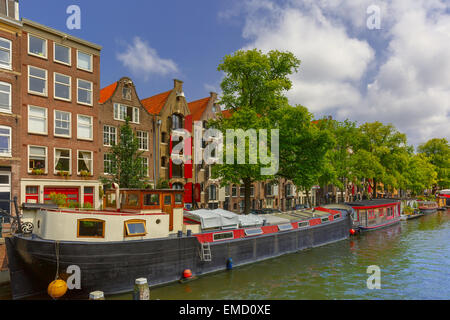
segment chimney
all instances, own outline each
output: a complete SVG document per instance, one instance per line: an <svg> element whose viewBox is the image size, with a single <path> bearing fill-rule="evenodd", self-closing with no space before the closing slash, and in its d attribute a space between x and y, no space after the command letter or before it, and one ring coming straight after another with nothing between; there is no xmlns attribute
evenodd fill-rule
<svg viewBox="0 0 450 320"><path fill-rule="evenodd" d="M217 99L217 93L213 92L210 92L210 96L213 101L215 102Z"/></svg>
<svg viewBox="0 0 450 320"><path fill-rule="evenodd" d="M176 79L174 79L174 89L178 92L183 92L183 81Z"/></svg>

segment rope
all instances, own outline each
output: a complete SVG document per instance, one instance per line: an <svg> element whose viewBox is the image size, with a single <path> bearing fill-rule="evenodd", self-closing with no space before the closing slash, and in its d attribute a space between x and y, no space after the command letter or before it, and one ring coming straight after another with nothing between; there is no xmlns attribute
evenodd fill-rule
<svg viewBox="0 0 450 320"><path fill-rule="evenodd" d="M59 277L59 241L55 241L55 249L57 264L57 266L55 278L56 281Z"/></svg>

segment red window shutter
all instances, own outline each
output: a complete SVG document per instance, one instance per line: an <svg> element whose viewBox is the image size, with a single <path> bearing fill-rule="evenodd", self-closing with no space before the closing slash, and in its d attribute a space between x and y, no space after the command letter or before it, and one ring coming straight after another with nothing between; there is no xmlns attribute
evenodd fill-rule
<svg viewBox="0 0 450 320"><path fill-rule="evenodd" d="M186 183L184 187L184 202L187 203L192 203L192 197L193 187L193 183Z"/></svg>

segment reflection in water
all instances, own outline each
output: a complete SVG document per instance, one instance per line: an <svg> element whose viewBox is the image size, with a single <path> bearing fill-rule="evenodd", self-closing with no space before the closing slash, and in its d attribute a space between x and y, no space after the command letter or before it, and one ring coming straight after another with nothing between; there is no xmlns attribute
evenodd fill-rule
<svg viewBox="0 0 450 320"><path fill-rule="evenodd" d="M363 234L337 243L292 254L227 271L201 277L197 280L183 284L176 283L163 287L151 289L151 299L171 300L248 299L278 299L282 300L317 299L450 299L450 210L403 222L395 226ZM368 277L367 268L373 264L381 268L381 290L369 290L366 285ZM132 299L132 293L119 295L106 299Z"/></svg>

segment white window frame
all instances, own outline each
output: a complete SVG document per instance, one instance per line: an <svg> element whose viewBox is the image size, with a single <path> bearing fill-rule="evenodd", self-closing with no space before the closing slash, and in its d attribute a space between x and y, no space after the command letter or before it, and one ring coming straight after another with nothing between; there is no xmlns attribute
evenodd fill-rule
<svg viewBox="0 0 450 320"><path fill-rule="evenodd" d="M37 57L43 59L47 60L48 54L48 43L47 39L37 36L33 34L28 33L28 49L27 47L28 53L29 55ZM30 51L30 37L32 37L43 40L45 43L45 56L42 56L38 54L36 54Z"/></svg>
<svg viewBox="0 0 450 320"><path fill-rule="evenodd" d="M108 159L108 157L111 157L115 156L111 153L106 152L102 155L104 155L103 160L103 173L106 175L112 175L112 173L110 172L105 171L106 166L105 163L106 162L110 162L111 168L113 165L112 160Z"/></svg>
<svg viewBox="0 0 450 320"><path fill-rule="evenodd" d="M70 112L59 110L54 109L54 136L58 137L71 138L72 136L72 113ZM58 134L56 132L56 113L58 112L65 113L69 114L69 133L68 135ZM62 121L66 121L64 120L59 120Z"/></svg>
<svg viewBox="0 0 450 320"><path fill-rule="evenodd" d="M149 149L149 135L147 131L137 131L136 133L139 143L139 150L144 151L148 151ZM139 135L141 134L145 134L146 135L146 139ZM143 145L144 143L146 146L146 148L141 148Z"/></svg>
<svg viewBox="0 0 450 320"><path fill-rule="evenodd" d="M59 100L68 101L69 103L72 99L72 77L61 73L55 72L54 71L53 78L53 95L54 99ZM56 75L57 75L69 78L69 98L57 97L56 94L56 85L57 81L56 80ZM58 83L58 84L62 85L67 86L67 84L59 82Z"/></svg>
<svg viewBox="0 0 450 320"><path fill-rule="evenodd" d="M0 80L0 83L1 85L5 85L9 87L9 110L7 109L0 109L0 112L3 113L7 113L11 114L12 112L12 86L11 84L6 82L1 82ZM2 93L6 93L7 92L1 91Z"/></svg>
<svg viewBox="0 0 450 320"><path fill-rule="evenodd" d="M82 70L89 72L93 72L93 54L88 53L83 51L77 50L77 69ZM79 53L80 53L91 56L90 57L90 63L91 69L87 69L80 67L78 61L79 63Z"/></svg>
<svg viewBox="0 0 450 320"><path fill-rule="evenodd" d="M139 108L137 107L132 107L133 109L132 113L132 117L131 122L137 124L141 123L140 122L140 115Z"/></svg>
<svg viewBox="0 0 450 320"><path fill-rule="evenodd" d="M130 119L130 123L137 124L139 124L140 116L139 108L138 107L134 107L119 103L114 103L113 110L113 116L114 120L123 121L125 121L128 111L129 107L132 111L132 118ZM125 113L125 117L123 118L120 116L124 113L121 112L124 107L126 109Z"/></svg>
<svg viewBox="0 0 450 320"><path fill-rule="evenodd" d="M109 125L103 125L103 146L111 147L112 146L111 141L111 136L112 134L110 129L113 128L114 128L115 131L114 136L114 144L117 145L117 138L118 132L117 127ZM108 136L109 144L105 144L105 134L109 135ZM108 127L108 132L105 131L105 127Z"/></svg>
<svg viewBox="0 0 450 320"><path fill-rule="evenodd" d="M140 157L141 159L145 159L146 161L146 169L145 176L148 177L149 175L149 158L147 157ZM143 164L144 166L144 163Z"/></svg>
<svg viewBox="0 0 450 320"><path fill-rule="evenodd" d="M90 158L91 164L91 169L90 173L92 177L94 170L92 169L94 169L93 165L94 167L93 151L85 150L77 150L77 174L80 175L79 164L79 160L85 160L79 158L79 153L81 152L90 153L91 155L91 160Z"/></svg>
<svg viewBox="0 0 450 320"><path fill-rule="evenodd" d="M71 60L72 51L70 47L63 45L59 43L54 42L53 45L53 54L54 62L65 65L70 66L72 65L72 58ZM57 60L56 57L55 53L56 51L56 45L61 46L59 47L64 47L68 49L69 49L69 61L68 63L63 61Z"/></svg>
<svg viewBox="0 0 450 320"><path fill-rule="evenodd" d="M81 114L77 114L77 139L80 140L93 141L94 134L93 121L93 116L85 115ZM79 127L80 123L79 119L80 117L84 117L89 118L91 119L90 126L91 134L91 138L80 138L79 135Z"/></svg>
<svg viewBox="0 0 450 320"><path fill-rule="evenodd" d="M48 147L44 146L30 145L28 145L28 154L27 169L28 173L31 173L32 171L29 166L30 158L30 148L33 147L40 148L44 148L45 150L45 169L44 173L47 174L48 172Z"/></svg>
<svg viewBox="0 0 450 320"><path fill-rule="evenodd" d="M0 38L1 40L9 43L10 47L9 50L3 47L0 47L0 50L7 52L9 52L9 60L8 64L6 64L0 63L0 68L6 69L8 70L12 70L12 41L8 39L1 37Z"/></svg>
<svg viewBox="0 0 450 320"><path fill-rule="evenodd" d="M10 151L5 153L0 153L0 157L12 157L12 128L7 126L4 126L0 125L0 129L5 129L9 130L9 136L8 134L9 140L9 147L8 151ZM1 134L0 135L4 136L5 135Z"/></svg>
<svg viewBox="0 0 450 320"><path fill-rule="evenodd" d="M93 106L93 82L78 78L77 81L77 103L82 105ZM79 91L80 89L79 84L80 80L91 84L90 97L91 95L91 103L81 102L79 100ZM89 90L83 88L80 90L84 90L89 91Z"/></svg>
<svg viewBox="0 0 450 320"><path fill-rule="evenodd" d="M71 149L63 148L59 148L55 147L53 151L54 151L54 174L56 175L58 171L56 168L57 165L56 160L56 150L60 150L69 151L69 175L73 174L72 173L72 151Z"/></svg>
<svg viewBox="0 0 450 320"><path fill-rule="evenodd" d="M28 93L43 96L48 96L48 70L37 67L30 65L28 65ZM31 90L30 87L30 77L36 78L41 80L43 79L35 76L31 76L30 73L31 68L37 69L45 71L45 91L44 93Z"/></svg>
<svg viewBox="0 0 450 320"><path fill-rule="evenodd" d="M43 135L48 135L48 109L44 107L41 107L32 105L28 105L27 123L28 133L32 134ZM31 108L44 109L45 111L45 132L40 132L32 131L30 127L30 110ZM39 119L41 119L42 118L37 118ZM37 117L33 116L34 117L36 118Z"/></svg>

